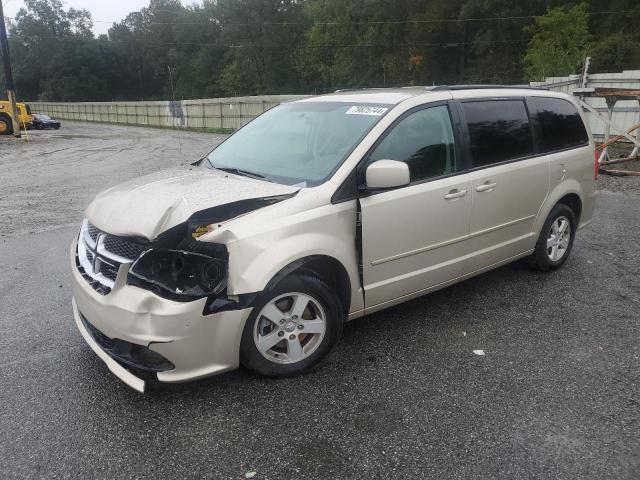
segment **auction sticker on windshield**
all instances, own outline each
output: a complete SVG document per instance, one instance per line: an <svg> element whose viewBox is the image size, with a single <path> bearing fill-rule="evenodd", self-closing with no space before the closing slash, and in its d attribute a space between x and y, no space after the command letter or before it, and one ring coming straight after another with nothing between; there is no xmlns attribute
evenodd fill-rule
<svg viewBox="0 0 640 480"><path fill-rule="evenodd" d="M362 115L381 116L389 109L384 107L364 106L354 106L347 110L346 114L355 115Z"/></svg>

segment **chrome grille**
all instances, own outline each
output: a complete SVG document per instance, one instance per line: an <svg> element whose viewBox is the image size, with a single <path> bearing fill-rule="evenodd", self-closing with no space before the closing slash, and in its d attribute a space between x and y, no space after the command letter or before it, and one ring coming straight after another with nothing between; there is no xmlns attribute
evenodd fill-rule
<svg viewBox="0 0 640 480"><path fill-rule="evenodd" d="M104 263L103 262L100 266L100 273L112 281L115 282L117 276L119 265L118 267L114 266Z"/></svg>
<svg viewBox="0 0 640 480"><path fill-rule="evenodd" d="M106 251L127 259L131 260L135 259L148 248L144 245L140 244L112 235L105 235L104 246Z"/></svg>
<svg viewBox="0 0 640 480"><path fill-rule="evenodd" d="M146 250L147 246L103 232L86 220L83 223L78 241L76 263L79 271L87 281L95 290L104 295L108 294L114 286L120 266L125 263L130 263Z"/></svg>
<svg viewBox="0 0 640 480"><path fill-rule="evenodd" d="M87 232L90 238L95 242L98 236L101 232L98 228L89 223L87 223Z"/></svg>

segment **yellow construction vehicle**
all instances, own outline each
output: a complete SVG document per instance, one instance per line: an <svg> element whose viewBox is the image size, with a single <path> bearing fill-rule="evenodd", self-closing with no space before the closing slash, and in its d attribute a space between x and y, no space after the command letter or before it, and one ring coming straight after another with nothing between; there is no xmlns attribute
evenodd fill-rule
<svg viewBox="0 0 640 480"><path fill-rule="evenodd" d="M5 100L0 100L0 135L9 135L13 133L11 103ZM33 117L29 106L24 103L17 103L18 117L18 123L22 129L27 129L33 121Z"/></svg>

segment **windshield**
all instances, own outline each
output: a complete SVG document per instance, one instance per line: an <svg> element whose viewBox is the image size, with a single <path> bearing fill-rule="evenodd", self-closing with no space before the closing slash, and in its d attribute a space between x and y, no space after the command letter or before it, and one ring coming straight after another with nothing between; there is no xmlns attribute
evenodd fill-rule
<svg viewBox="0 0 640 480"><path fill-rule="evenodd" d="M324 182L339 166L365 135L391 107L387 105L361 105L339 102L299 102L285 104L275 107L246 125L208 155L203 166L226 169L236 173L260 177L279 183L304 187L317 185Z"/></svg>
<svg viewBox="0 0 640 480"><path fill-rule="evenodd" d="M51 118L49 116L41 114L38 114L34 115L37 119L42 120L50 120Z"/></svg>

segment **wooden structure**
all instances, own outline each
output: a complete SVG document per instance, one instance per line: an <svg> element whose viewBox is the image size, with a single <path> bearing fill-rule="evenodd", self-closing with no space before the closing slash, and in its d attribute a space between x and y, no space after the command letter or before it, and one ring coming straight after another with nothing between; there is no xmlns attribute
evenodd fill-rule
<svg viewBox="0 0 640 480"><path fill-rule="evenodd" d="M624 88L609 88L598 87L594 88L582 88L574 90L573 94L580 99L581 105L602 120L606 125L604 142L598 147L601 150L599 160L601 165L607 165L635 159L638 159L640 151L640 117L637 123L630 128L625 129L613 123L612 119L615 106L618 101L623 100L628 100L637 101L640 106L640 89ZM633 143L634 147L629 157L622 159L612 159L609 152L609 146L618 141L625 139ZM597 98L604 98L607 105L607 114L603 115L582 99L586 97ZM612 171L602 169L603 173L610 173L624 175L627 171L621 170ZM611 137L612 130L619 134L615 137ZM630 175L636 174L631 172Z"/></svg>

